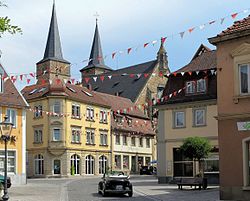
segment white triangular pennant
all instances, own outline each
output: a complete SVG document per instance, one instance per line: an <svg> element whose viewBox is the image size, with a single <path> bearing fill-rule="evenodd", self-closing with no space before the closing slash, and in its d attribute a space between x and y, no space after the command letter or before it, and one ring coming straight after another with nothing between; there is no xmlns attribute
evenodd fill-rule
<svg viewBox="0 0 250 201"><path fill-rule="evenodd" d="M214 74L215 70L212 70L210 71L212 75Z"/></svg>
<svg viewBox="0 0 250 201"><path fill-rule="evenodd" d="M200 30L204 29L205 27L205 25L203 24L199 26Z"/></svg>
<svg viewBox="0 0 250 201"><path fill-rule="evenodd" d="M156 75L156 73L152 73L152 77L155 77Z"/></svg>
<svg viewBox="0 0 250 201"><path fill-rule="evenodd" d="M199 71L196 71L197 76L199 73Z"/></svg>
<svg viewBox="0 0 250 201"><path fill-rule="evenodd" d="M112 77L112 75L109 75L108 78L111 79Z"/></svg>
<svg viewBox="0 0 250 201"><path fill-rule="evenodd" d="M181 72L182 77L185 73L186 72Z"/></svg>
<svg viewBox="0 0 250 201"><path fill-rule="evenodd" d="M49 80L49 83L52 84L52 80Z"/></svg>
<svg viewBox="0 0 250 201"><path fill-rule="evenodd" d="M97 77L93 77L93 79L96 83L97 80Z"/></svg>
<svg viewBox="0 0 250 201"><path fill-rule="evenodd" d="M169 97L171 98L172 97L172 93L168 95L170 96Z"/></svg>
<svg viewBox="0 0 250 201"><path fill-rule="evenodd" d="M183 90L181 89L179 89L178 92L179 93Z"/></svg>
<svg viewBox="0 0 250 201"><path fill-rule="evenodd" d="M137 74L137 78L140 78L141 76L141 74Z"/></svg>

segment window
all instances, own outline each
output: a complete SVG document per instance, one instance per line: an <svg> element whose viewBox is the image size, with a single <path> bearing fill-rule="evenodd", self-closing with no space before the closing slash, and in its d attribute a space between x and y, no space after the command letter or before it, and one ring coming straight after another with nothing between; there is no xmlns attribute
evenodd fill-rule
<svg viewBox="0 0 250 201"><path fill-rule="evenodd" d="M123 135L123 145L127 145L127 136L125 135Z"/></svg>
<svg viewBox="0 0 250 201"><path fill-rule="evenodd" d="M143 147L143 138L141 136L139 139L139 146L142 147Z"/></svg>
<svg viewBox="0 0 250 201"><path fill-rule="evenodd" d="M94 174L94 157L90 155L88 155L87 157L86 155L85 162L86 168L86 172L84 173L89 174Z"/></svg>
<svg viewBox="0 0 250 201"><path fill-rule="evenodd" d="M53 112L57 114L60 114L61 113L60 102L55 102L53 106Z"/></svg>
<svg viewBox="0 0 250 201"><path fill-rule="evenodd" d="M34 130L34 143L42 143L43 138L42 135L42 130L41 129L38 129Z"/></svg>
<svg viewBox="0 0 250 201"><path fill-rule="evenodd" d="M95 134L93 129L90 129L85 132L87 132L86 135L86 144L93 144L94 146L95 142Z"/></svg>
<svg viewBox="0 0 250 201"><path fill-rule="evenodd" d="M7 122L14 124L13 125L13 127L16 127L17 126L16 121L16 117L17 115L16 110L12 109L7 109L6 114L7 118L8 117L6 121Z"/></svg>
<svg viewBox="0 0 250 201"><path fill-rule="evenodd" d="M3 77L1 73L0 74L0 93L3 93L3 85L4 81L3 83Z"/></svg>
<svg viewBox="0 0 250 201"><path fill-rule="evenodd" d="M206 80L204 79L199 79L201 80L197 80L197 91L198 93L203 92L207 91L206 90Z"/></svg>
<svg viewBox="0 0 250 201"><path fill-rule="evenodd" d="M159 85L157 88L157 99L160 99L161 98L165 87L163 86L165 85Z"/></svg>
<svg viewBox="0 0 250 201"><path fill-rule="evenodd" d="M249 94L250 92L250 65L248 64L242 64L244 65L239 65L239 67L240 75L239 73L240 79L239 79L240 81L240 94Z"/></svg>
<svg viewBox="0 0 250 201"><path fill-rule="evenodd" d="M117 145L120 145L120 135L118 133L116 136L115 134L115 139L117 140L115 140Z"/></svg>
<svg viewBox="0 0 250 201"><path fill-rule="evenodd" d="M146 138L146 147L149 148L150 148L150 138Z"/></svg>
<svg viewBox="0 0 250 201"><path fill-rule="evenodd" d="M205 119L205 109L194 109L193 112L194 116L193 121L193 125L196 126L204 126L206 124Z"/></svg>
<svg viewBox="0 0 250 201"><path fill-rule="evenodd" d="M117 125L122 125L123 119L121 116L117 116L116 115L115 120L117 123Z"/></svg>
<svg viewBox="0 0 250 201"><path fill-rule="evenodd" d="M35 175L43 175L44 173L44 160L42 155L41 154L37 154L39 155L36 155L34 160L35 164Z"/></svg>
<svg viewBox="0 0 250 201"><path fill-rule="evenodd" d="M87 107L86 116L86 120L94 121L94 109L90 107Z"/></svg>
<svg viewBox="0 0 250 201"><path fill-rule="evenodd" d="M121 169L121 155L115 155L115 168L120 169Z"/></svg>
<svg viewBox="0 0 250 201"><path fill-rule="evenodd" d="M131 118L127 118L127 120L128 126L132 127L132 119Z"/></svg>
<svg viewBox="0 0 250 201"><path fill-rule="evenodd" d="M60 141L61 139L60 140L61 136L61 132L60 129L56 128L54 129L53 130L53 141Z"/></svg>
<svg viewBox="0 0 250 201"><path fill-rule="evenodd" d="M106 173L106 172L108 165L107 161L107 157L103 156L100 156L99 159L99 174L103 174Z"/></svg>
<svg viewBox="0 0 250 201"><path fill-rule="evenodd" d="M42 105L37 105L39 106L35 106L34 109L34 118L37 118L42 117Z"/></svg>
<svg viewBox="0 0 250 201"><path fill-rule="evenodd" d="M135 137L131 137L131 144L132 146L136 146L136 141L135 140L136 138Z"/></svg>
<svg viewBox="0 0 250 201"><path fill-rule="evenodd" d="M180 128L185 127L185 113L182 111L176 111L178 112L174 112L174 128Z"/></svg>
<svg viewBox="0 0 250 201"><path fill-rule="evenodd" d="M100 134L100 145L107 145L107 132L101 131Z"/></svg>
<svg viewBox="0 0 250 201"><path fill-rule="evenodd" d="M107 123L107 111L105 110L100 110L100 116L99 114L100 123Z"/></svg>
<svg viewBox="0 0 250 201"><path fill-rule="evenodd" d="M71 175L79 175L80 173L80 156L79 156L76 154L75 154L71 156Z"/></svg>
<svg viewBox="0 0 250 201"><path fill-rule="evenodd" d="M190 82L186 82L186 92L187 94L191 94L195 93L195 81L188 81Z"/></svg>
<svg viewBox="0 0 250 201"><path fill-rule="evenodd" d="M184 176L189 177L193 177L193 161L192 161L185 157L182 151L178 148L173 148L173 153L174 173L174 177L180 177Z"/></svg>
<svg viewBox="0 0 250 201"><path fill-rule="evenodd" d="M145 165L150 165L148 166L152 165L149 163L151 162L151 158L149 157L145 157Z"/></svg>
<svg viewBox="0 0 250 201"><path fill-rule="evenodd" d="M124 155L123 158L123 168L125 169L129 169L129 156L128 155Z"/></svg>
<svg viewBox="0 0 250 201"><path fill-rule="evenodd" d="M60 160L54 160L54 174L61 174L60 168L61 170L61 164L60 166L61 162Z"/></svg>
<svg viewBox="0 0 250 201"><path fill-rule="evenodd" d="M76 104L72 104L72 117L75 118L80 118L80 106Z"/></svg>
<svg viewBox="0 0 250 201"><path fill-rule="evenodd" d="M190 95L195 94L205 93L206 91L206 79L201 79L194 81L190 81L186 82L186 94Z"/></svg>
<svg viewBox="0 0 250 201"><path fill-rule="evenodd" d="M16 152L14 151L7 151L7 172L10 173L14 173L12 174L16 173ZM5 157L5 152L1 150L0 153L0 171L3 175L4 171L4 167Z"/></svg>
<svg viewBox="0 0 250 201"><path fill-rule="evenodd" d="M209 157L204 159L204 173L208 173L215 172L213 173L217 172L218 174L219 170L219 156L218 152L216 153L211 153Z"/></svg>
<svg viewBox="0 0 250 201"><path fill-rule="evenodd" d="M71 142L74 143L80 143L80 140L81 132L80 128L72 128L72 137Z"/></svg>

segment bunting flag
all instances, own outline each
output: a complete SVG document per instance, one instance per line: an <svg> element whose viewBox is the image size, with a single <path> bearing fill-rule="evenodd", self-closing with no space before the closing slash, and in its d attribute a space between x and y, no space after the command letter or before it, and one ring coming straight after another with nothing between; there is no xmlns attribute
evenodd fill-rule
<svg viewBox="0 0 250 201"><path fill-rule="evenodd" d="M148 46L149 43L145 43L144 46L144 48Z"/></svg>
<svg viewBox="0 0 250 201"><path fill-rule="evenodd" d="M128 55L132 49L133 48L128 48L127 51Z"/></svg>
<svg viewBox="0 0 250 201"><path fill-rule="evenodd" d="M223 23L225 19L226 18L221 18L220 23L220 24L224 24Z"/></svg>
<svg viewBox="0 0 250 201"><path fill-rule="evenodd" d="M189 34L190 33L194 31L193 30L196 28L195 27L188 29Z"/></svg>
<svg viewBox="0 0 250 201"><path fill-rule="evenodd" d="M235 19L238 14L239 13L235 13L230 16L234 19Z"/></svg>
<svg viewBox="0 0 250 201"><path fill-rule="evenodd" d="M179 33L182 39L184 36L185 31L184 33L184 31Z"/></svg>
<svg viewBox="0 0 250 201"><path fill-rule="evenodd" d="M162 39L161 37L161 43L164 44L166 40L167 37L163 37Z"/></svg>
<svg viewBox="0 0 250 201"><path fill-rule="evenodd" d="M113 60L116 54L116 52L115 52L113 53L112 54L112 58Z"/></svg>

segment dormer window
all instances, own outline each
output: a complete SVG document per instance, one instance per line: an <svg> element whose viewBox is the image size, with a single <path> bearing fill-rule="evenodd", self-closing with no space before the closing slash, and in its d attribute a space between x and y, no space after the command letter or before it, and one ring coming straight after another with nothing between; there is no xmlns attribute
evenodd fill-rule
<svg viewBox="0 0 250 201"><path fill-rule="evenodd" d="M189 95L204 93L206 92L206 80L204 79L200 79L195 81L190 81L186 82L186 94Z"/></svg>
<svg viewBox="0 0 250 201"><path fill-rule="evenodd" d="M119 116L114 117L116 118L117 125L122 125L122 118L123 117Z"/></svg>
<svg viewBox="0 0 250 201"><path fill-rule="evenodd" d="M132 119L128 118L127 119L128 126L132 127Z"/></svg>

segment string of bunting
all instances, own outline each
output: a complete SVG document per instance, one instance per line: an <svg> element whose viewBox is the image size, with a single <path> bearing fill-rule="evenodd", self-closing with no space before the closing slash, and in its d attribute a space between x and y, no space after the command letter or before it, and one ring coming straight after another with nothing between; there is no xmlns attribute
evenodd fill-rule
<svg viewBox="0 0 250 201"><path fill-rule="evenodd" d="M128 114L128 113L138 109L138 110L142 110L147 108L151 106L155 106L156 105L164 102L170 99L171 98L176 96L182 92L188 87L186 86L183 87L178 89L167 95L161 97L160 99L152 101L149 101L144 104L141 104L129 107L130 108L125 108L111 111L111 112L112 113L108 112L107 113L108 116L114 114ZM30 108L27 110L34 113L37 112L48 115L49 116L68 117L70 116L74 118L81 118L85 117L85 114L80 114L82 115L75 117L74 115L73 117L71 113L57 113L41 110L39 110ZM205 73L206 75L199 79L207 79L208 77L208 75L206 71ZM211 75L216 75L216 71L214 70L212 70L210 71ZM96 113L96 118L98 118L98 113Z"/></svg>
<svg viewBox="0 0 250 201"><path fill-rule="evenodd" d="M246 14L250 12L250 8L237 12L233 13L232 13L227 16L222 17L215 20L212 20L206 23L204 23L198 26L194 26L187 29L187 30L161 37L160 40L154 40L135 46L129 47L123 50L118 50L106 55L102 58L100 55L98 58L99 60L103 59L107 59L110 55L113 60L118 54L125 54L130 55L133 50L136 51L141 47L145 48L152 44L153 46L159 41L163 44L165 43L167 39L172 38L175 36L179 36L182 40L183 39L185 34L187 33L191 34L192 33L196 30L201 30L205 29L206 26L210 26L216 24L214 23L218 22L222 25L228 17L229 18L235 20L238 15L242 13ZM10 76L10 78L14 83L18 78L22 81L24 77L29 85L31 79L36 77L36 73L32 72L30 73L24 73L17 75L16 76L13 72ZM82 61L78 63L80 63L90 62L92 59L87 58L89 59L85 59ZM41 72L41 73L45 73L48 71L43 71L45 72ZM95 77L92 79L96 79ZM73 63L76 64L78 64L77 63Z"/></svg>
<svg viewBox="0 0 250 201"><path fill-rule="evenodd" d="M194 32L196 29L201 30L205 29L206 26L210 26L218 22L222 25L225 21L227 18L235 20L238 15L242 13L245 14L249 12L250 10L249 8L241 11L232 13L226 16L219 18L220 19L211 20L207 22L197 26L193 26L189 28L188 29L174 34L175 33L165 36L163 36L159 39L161 40L154 40L147 42L141 44L136 46L132 46L125 49L121 50L114 51L110 54L105 55L103 58L102 57L98 57L98 59L106 59L109 58L114 59L117 55L126 54L128 55L132 53L130 52L136 51L141 47L145 48L144 49L150 46L150 45L154 46L157 42L161 41L162 44L164 44L167 39L172 38L175 36L179 36L182 40L183 39L185 34L190 34ZM86 63L84 62L89 62L93 59L85 59L81 62Z"/></svg>
<svg viewBox="0 0 250 201"><path fill-rule="evenodd" d="M99 81L98 80L98 78L102 82L105 80L110 80L114 77L119 76L125 77L123 76L128 76L131 78L135 77L136 78L138 79L142 77L146 78L149 76L156 77L154 76L165 77L182 75L183 76L187 74L191 76L194 73L198 74L197 75L201 72L205 72L209 70L198 70L200 71L180 72L167 73L159 72L158 74L156 73L139 73L135 74L129 73L116 74L108 75L96 75L84 77L83 81L80 77L80 79L73 78L67 79L63 79L63 82L66 83L70 82L70 83L74 84L84 82L87 84L88 84L91 79L95 82ZM28 74L14 75L8 76L6 75L2 77L2 80L5 81L9 79L14 83L18 80L23 81L25 81L24 77L26 80L27 84L30 84L31 79L36 79L36 73L33 72ZM61 83L61 79L56 79L57 84L59 84ZM216 73L216 70L212 69L211 70L210 69L211 73ZM46 84L46 80L40 79L42 80L42 84ZM48 71L44 72L42 73L44 74L48 72ZM52 83L52 80L49 80L50 83Z"/></svg>

